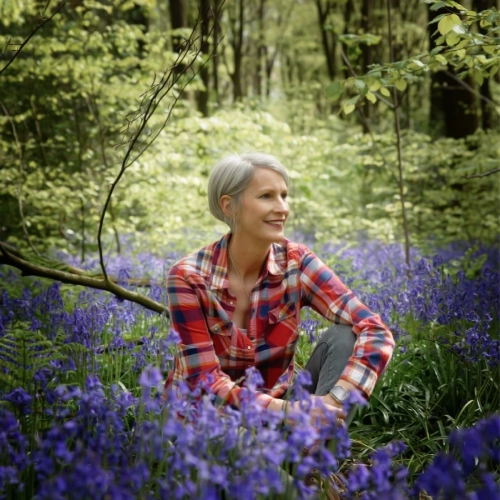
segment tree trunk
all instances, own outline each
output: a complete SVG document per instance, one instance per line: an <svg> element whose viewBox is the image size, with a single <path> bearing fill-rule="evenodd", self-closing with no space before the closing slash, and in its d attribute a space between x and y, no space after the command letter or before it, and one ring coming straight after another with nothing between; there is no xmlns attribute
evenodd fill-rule
<svg viewBox="0 0 500 500"><path fill-rule="evenodd" d="M170 0L169 5L171 21L172 30L176 30L187 26L187 11L186 0ZM179 53L181 49L182 45L182 37L176 34L172 34L172 44L174 52Z"/></svg>
<svg viewBox="0 0 500 500"><path fill-rule="evenodd" d="M201 53L206 58L209 54L209 42L208 38L210 29L209 25L211 17L210 0L199 0L199 8L201 23L200 22L201 36ZM197 92L197 97L198 109L205 118L209 115L208 109L209 93L209 73L208 66L206 63L200 71L200 76L205 88L205 89Z"/></svg>
<svg viewBox="0 0 500 500"><path fill-rule="evenodd" d="M241 77L241 73L243 53L243 38L244 16L244 0L237 0L239 10L238 17L238 21L235 25L233 48L234 58L234 72L230 75L233 83L233 101L239 100L243 97L243 93Z"/></svg>
<svg viewBox="0 0 500 500"><path fill-rule="evenodd" d="M214 0L214 10L215 14L213 32L212 42L214 47L218 44L219 40L219 34L220 30L219 19L221 12L219 12L220 8L220 0ZM218 56L216 53L212 59L213 63L213 87L216 101L220 106L219 86L218 63Z"/></svg>
<svg viewBox="0 0 500 500"><path fill-rule="evenodd" d="M481 117L482 127L484 130L491 129L493 125L493 115L491 105L481 98ZM497 0L474 0L474 9L477 13L493 7L497 7ZM491 101L490 79L489 78L485 78L480 88L480 94ZM479 27L479 31L482 35L486 35L488 31L487 28Z"/></svg>
<svg viewBox="0 0 500 500"><path fill-rule="evenodd" d="M447 137L462 138L474 133L478 126L478 120L476 108L476 100L474 94L468 90L456 80L455 75L450 71L438 71L431 74L430 101L431 105L430 112L430 123L432 134L436 136L443 135ZM431 35L437 26L433 24L428 26L429 44L429 51L435 47L435 42ZM428 6L428 18L429 22L438 15L444 13L449 13L449 8L432 12ZM468 77L463 80L467 85L474 87L474 82Z"/></svg>
<svg viewBox="0 0 500 500"><path fill-rule="evenodd" d="M326 29L327 19L331 9L332 5L330 0L322 1L324 0L316 0L316 4L318 15L318 20L321 33L322 45L327 65L328 75L332 82L335 78L337 70L336 63L336 37L334 33L329 33Z"/></svg>
<svg viewBox="0 0 500 500"><path fill-rule="evenodd" d="M363 0L362 8L361 29L363 33L369 33L371 28L372 11L373 1L371 0ZM372 47L366 43L361 45L362 57L362 74L366 74L371 64L373 64L372 51ZM367 100L365 100L364 112L366 120L363 120L362 124L364 133L369 133L369 121L370 123L373 108L371 103Z"/></svg>
<svg viewBox="0 0 500 500"><path fill-rule="evenodd" d="M344 35L349 33L350 26L351 14L354 8L353 0L347 0L345 5L344 12ZM343 70L344 74L344 78L347 79L351 76L349 68L344 63ZM349 57L349 53L347 45L343 44L343 49L345 54Z"/></svg>

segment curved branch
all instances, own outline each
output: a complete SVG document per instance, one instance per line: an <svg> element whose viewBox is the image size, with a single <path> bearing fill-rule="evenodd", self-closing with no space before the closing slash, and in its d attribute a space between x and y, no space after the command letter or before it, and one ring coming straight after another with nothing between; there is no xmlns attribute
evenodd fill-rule
<svg viewBox="0 0 500 500"><path fill-rule="evenodd" d="M181 51L177 56L172 67L164 72L161 80L157 83L153 82L151 86L145 93L139 109L133 113L125 131L127 132L132 122L140 118L139 124L128 140L120 144L128 143L128 147L122 160L119 172L110 186L100 217L97 238L100 265L105 280L108 280L107 273L105 268L102 244L102 232L105 216L111 201L113 193L125 172L151 145L167 124L170 119L173 110L184 90L211 58L219 44L214 47L208 58L195 71L193 67L201 53L201 45L193 52L193 47L199 37L195 36L199 22L199 17ZM189 70L193 71L192 75L182 83L162 125L149 141L147 141L140 151L131 159L132 153L149 121L163 99L171 92L181 79ZM187 64L185 61L188 55L193 55ZM211 36L213 29L213 25L207 36ZM221 3L218 13L219 15L224 2ZM175 70L182 67L181 71ZM143 106L144 101L148 103Z"/></svg>
<svg viewBox="0 0 500 500"><path fill-rule="evenodd" d="M110 292L118 298L124 300L136 303L150 310L169 317L167 306L151 299L141 294L128 290L117 284L105 279L104 280L76 274L70 272L57 270L31 263L9 252L4 244L0 242L0 264L7 265L19 269L23 276L35 276L54 280L74 285L78 285Z"/></svg>
<svg viewBox="0 0 500 500"><path fill-rule="evenodd" d="M67 2L63 1L56 9L51 16L47 18L43 18L44 13L50 2L46 5L43 13L41 14L39 19L38 24L30 34L19 47L16 51L14 55L10 60L0 71L0 75L11 65L14 60L18 57L22 50L39 29L48 22L58 13L63 9Z"/></svg>

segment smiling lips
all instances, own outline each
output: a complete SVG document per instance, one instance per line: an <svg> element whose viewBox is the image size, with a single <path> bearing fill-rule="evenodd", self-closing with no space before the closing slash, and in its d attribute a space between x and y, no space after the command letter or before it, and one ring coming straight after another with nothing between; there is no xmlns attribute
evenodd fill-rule
<svg viewBox="0 0 500 500"><path fill-rule="evenodd" d="M285 219L280 219L282 220L269 221L265 221L266 223L279 227L283 227L285 222Z"/></svg>

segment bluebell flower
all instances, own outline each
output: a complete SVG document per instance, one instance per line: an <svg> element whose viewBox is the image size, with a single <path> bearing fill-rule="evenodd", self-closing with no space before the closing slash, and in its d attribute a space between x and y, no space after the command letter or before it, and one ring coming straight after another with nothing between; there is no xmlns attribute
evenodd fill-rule
<svg viewBox="0 0 500 500"><path fill-rule="evenodd" d="M32 396L26 393L23 388L19 387L9 393L3 396L3 399L13 404L16 408L20 410L21 414L25 415L31 411Z"/></svg>
<svg viewBox="0 0 500 500"><path fill-rule="evenodd" d="M148 365L142 372L139 378L139 383L143 389L160 389L161 385L162 385L163 377L160 370L155 366Z"/></svg>

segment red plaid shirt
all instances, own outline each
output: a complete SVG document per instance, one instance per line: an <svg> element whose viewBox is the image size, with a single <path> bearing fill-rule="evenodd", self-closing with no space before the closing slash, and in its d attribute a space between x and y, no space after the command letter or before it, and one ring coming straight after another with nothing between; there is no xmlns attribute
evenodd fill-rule
<svg viewBox="0 0 500 500"><path fill-rule="evenodd" d="M281 398L291 383L294 373L294 356L299 336L300 308L309 306L332 322L352 325L357 338L353 354L341 376L369 396L378 378L390 359L394 346L392 334L377 315L370 311L313 252L303 245L285 240L284 245L273 244L262 272L251 293L251 312L246 336L231 320L236 300L229 290L228 270L228 234L219 241L185 257L172 267L167 278L167 288L172 328L178 332L181 339L175 354L175 366L167 380L167 387L179 380L187 381L192 388L201 380L209 384L209 390L222 401L239 407L240 385L248 367L256 366L265 381L257 396L260 403L266 407L273 398Z"/></svg>

